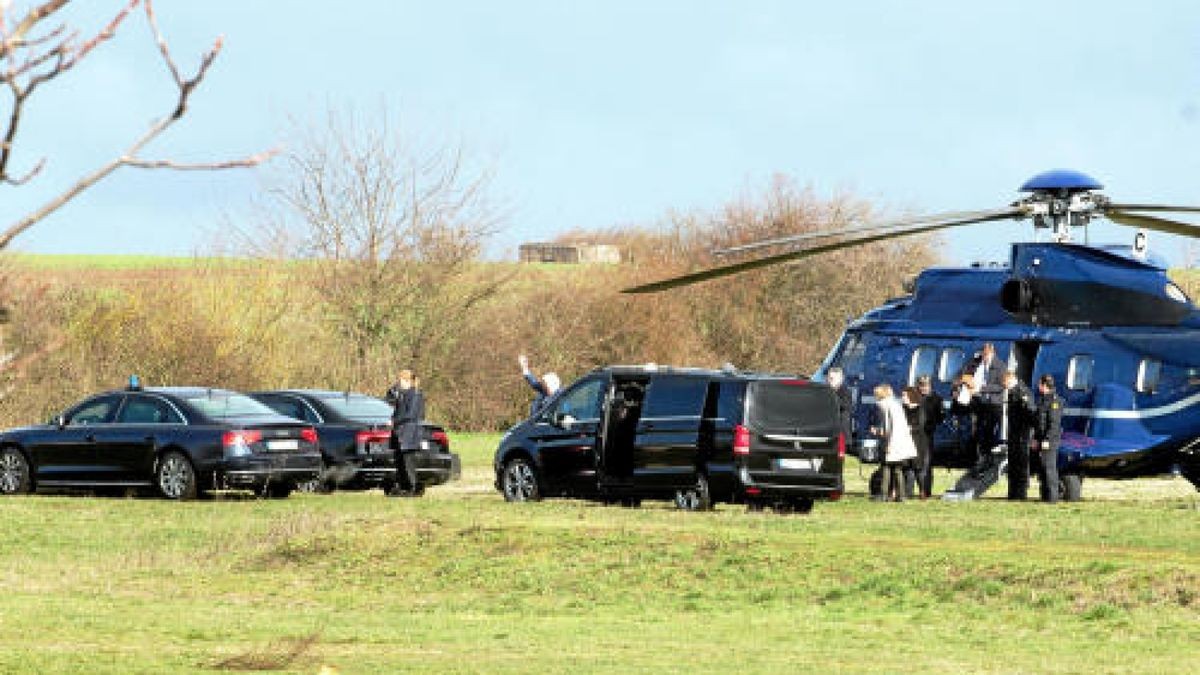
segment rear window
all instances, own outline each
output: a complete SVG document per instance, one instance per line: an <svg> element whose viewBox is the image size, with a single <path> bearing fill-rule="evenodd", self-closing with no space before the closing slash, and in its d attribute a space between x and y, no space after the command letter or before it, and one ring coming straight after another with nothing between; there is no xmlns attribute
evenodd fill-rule
<svg viewBox="0 0 1200 675"><path fill-rule="evenodd" d="M391 418L393 407L384 400L364 395L352 395L321 398L322 402L340 416L352 419L365 420L374 420Z"/></svg>
<svg viewBox="0 0 1200 675"><path fill-rule="evenodd" d="M207 417L220 419L228 418L253 417L257 416L278 417L279 413L267 406L245 395L220 392L216 392L207 395L203 394L185 397L186 401Z"/></svg>
<svg viewBox="0 0 1200 675"><path fill-rule="evenodd" d="M828 387L811 384L791 384L781 381L759 381L751 384L748 390L750 401L748 422L754 429L798 432L811 431L825 433L838 428L839 420L836 400Z"/></svg>

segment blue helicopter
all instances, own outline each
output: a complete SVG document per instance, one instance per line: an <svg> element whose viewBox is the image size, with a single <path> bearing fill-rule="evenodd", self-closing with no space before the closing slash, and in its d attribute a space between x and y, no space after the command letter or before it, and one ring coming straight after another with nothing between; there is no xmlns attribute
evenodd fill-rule
<svg viewBox="0 0 1200 675"><path fill-rule="evenodd" d="M939 394L949 401L953 383L984 344L989 342L1024 383L1031 384L1044 374L1052 374L1066 403L1059 469L1067 496L1080 497L1083 477L1131 478L1179 471L1200 490L1200 311L1167 275L1167 262L1147 252L1145 230L1190 236L1200 236L1200 227L1147 213L1200 213L1200 207L1115 203L1101 193L1101 183L1075 170L1052 170L1033 177L1020 186L1025 196L1005 208L944 214L777 238L723 250L724 255L768 250L769 254L627 289L629 293L655 292L863 244L977 223L1005 220L1031 220L1040 241L1013 244L1008 265L928 268L920 274L906 296L894 299L852 321L818 370L818 380L833 366L841 366L856 398L856 430L867 429L872 399L860 394L879 382L912 386L920 376L929 376ZM959 421L950 415L934 437L934 464L967 469L978 459ZM1098 217L1139 229L1131 246L1094 246L1072 242L1072 233ZM861 449L865 439L856 432L855 447Z"/></svg>

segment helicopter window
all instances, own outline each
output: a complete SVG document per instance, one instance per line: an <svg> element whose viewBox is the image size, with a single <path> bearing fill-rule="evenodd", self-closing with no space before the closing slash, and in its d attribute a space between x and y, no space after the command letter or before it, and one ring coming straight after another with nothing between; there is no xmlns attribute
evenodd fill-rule
<svg viewBox="0 0 1200 675"><path fill-rule="evenodd" d="M938 379L942 382L950 382L961 372L965 361L965 354L962 349L952 347L943 349L938 369Z"/></svg>
<svg viewBox="0 0 1200 675"><path fill-rule="evenodd" d="M920 346L914 351L909 373L908 382L910 386L915 385L919 377L924 376L932 376L937 368L939 357L939 353L937 348L928 346Z"/></svg>
<svg viewBox="0 0 1200 675"><path fill-rule="evenodd" d="M1086 390L1090 388L1092 383L1093 362L1093 357L1089 355L1077 355L1072 357L1068 365L1067 380L1067 387L1072 390Z"/></svg>
<svg viewBox="0 0 1200 675"><path fill-rule="evenodd" d="M1161 370L1161 362L1155 359L1143 358L1139 364L1136 386L1139 393L1153 393L1157 387L1160 378Z"/></svg>
<svg viewBox="0 0 1200 675"><path fill-rule="evenodd" d="M866 349L865 342L860 334L848 334L845 339L844 344L834 364L840 366L847 376L862 375Z"/></svg>

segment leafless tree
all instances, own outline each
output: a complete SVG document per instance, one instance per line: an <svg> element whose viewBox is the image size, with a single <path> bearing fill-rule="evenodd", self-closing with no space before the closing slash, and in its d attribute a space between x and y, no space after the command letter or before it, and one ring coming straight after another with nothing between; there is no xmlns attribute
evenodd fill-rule
<svg viewBox="0 0 1200 675"><path fill-rule="evenodd" d="M113 38L132 12L141 5L163 60L178 89L178 95L171 110L158 119L121 154L79 178L45 203L11 223L0 234L0 250L6 248L13 239L121 167L148 169L213 170L255 166L272 155L272 150L237 159L205 163L182 163L166 158L145 158L141 154L145 147L186 114L191 97L204 78L222 47L222 38L218 37L189 77L180 71L158 26L152 0L129 0L101 30L87 36L59 21L59 16L71 0L44 0L33 5L22 14L11 10L11 0L0 0L0 82L11 97L0 153L0 184L12 187L23 185L38 175L45 164L45 159L37 161L26 171L14 171L11 163L28 100L44 86L68 74L99 47Z"/></svg>
<svg viewBox="0 0 1200 675"><path fill-rule="evenodd" d="M356 382L376 382L399 362L431 367L448 354L468 311L497 291L504 279L492 268L477 264L486 240L498 227L504 214L489 197L492 172L470 162L460 145L426 146L390 129L385 112L366 126L357 114L329 112L324 128L302 134L284 157L270 195L282 209L270 210L261 230L250 233L260 248L304 260L299 268L352 348Z"/></svg>
<svg viewBox="0 0 1200 675"><path fill-rule="evenodd" d="M5 250L15 238L120 168L188 170L216 170L256 166L276 153L272 150L236 159L202 163L181 163L168 158L148 158L141 155L147 146L186 114L190 100L222 48L222 40L219 36L190 75L180 70L158 25L152 0L128 0L101 29L93 33L85 33L70 27L60 19L71 0L42 0L31 5L23 12L13 10L11 0L0 0L0 87L8 92L8 106L0 108L0 186L15 188L26 184L40 174L47 160L43 157L24 170L14 170L14 157L28 104L34 94L67 75L101 46L111 40L133 12L141 6L162 59L179 92L171 109L131 142L121 154L77 178L49 200L5 225L0 222L0 251ZM0 373L18 377L28 363L53 350L58 340L52 337L37 348L20 355L0 344ZM36 285L24 284L6 274L0 277L0 323L8 323L9 298L15 293L36 293Z"/></svg>

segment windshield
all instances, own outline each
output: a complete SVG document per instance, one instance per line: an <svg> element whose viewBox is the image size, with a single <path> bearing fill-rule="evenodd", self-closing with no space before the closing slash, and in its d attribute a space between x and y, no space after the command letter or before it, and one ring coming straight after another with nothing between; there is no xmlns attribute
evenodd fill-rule
<svg viewBox="0 0 1200 675"><path fill-rule="evenodd" d="M759 381L751 384L749 388L750 405L748 422L755 429L819 434L836 433L839 418L836 400L828 387L809 384L794 384L789 381Z"/></svg>
<svg viewBox="0 0 1200 675"><path fill-rule="evenodd" d="M324 397L320 400L338 415L347 418L361 420L371 420L390 419L394 408L384 400L364 395L339 395L330 397Z"/></svg>
<svg viewBox="0 0 1200 675"><path fill-rule="evenodd" d="M210 394L201 394L184 397L186 401L208 417L219 419L262 416L267 417L280 417L278 413L264 404L244 395L225 392L214 392Z"/></svg>

